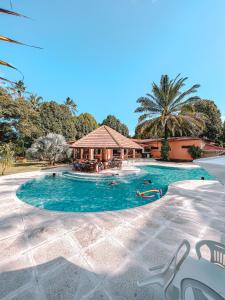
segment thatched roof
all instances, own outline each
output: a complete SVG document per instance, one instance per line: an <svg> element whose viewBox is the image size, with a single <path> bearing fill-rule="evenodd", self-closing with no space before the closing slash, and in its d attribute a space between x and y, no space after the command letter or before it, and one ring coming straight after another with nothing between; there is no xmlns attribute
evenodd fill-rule
<svg viewBox="0 0 225 300"><path fill-rule="evenodd" d="M96 148L100 148L105 149L103 148L112 149L120 148L129 149L142 149L142 147L133 141L107 126L103 125L82 138L78 140L72 144L71 145L72 148L88 148L92 149Z"/></svg>

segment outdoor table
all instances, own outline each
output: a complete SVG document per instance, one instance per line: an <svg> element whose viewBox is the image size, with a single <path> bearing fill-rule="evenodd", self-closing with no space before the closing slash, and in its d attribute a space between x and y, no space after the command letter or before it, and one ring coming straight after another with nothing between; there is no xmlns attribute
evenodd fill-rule
<svg viewBox="0 0 225 300"><path fill-rule="evenodd" d="M218 265L212 263L202 258L199 260L188 257L183 263L180 268L180 269L176 275L172 282L172 285L180 290L181 284L182 279L187 278L189 278L197 280L203 283L212 289L220 295L220 296L225 298L225 268L222 267Z"/></svg>

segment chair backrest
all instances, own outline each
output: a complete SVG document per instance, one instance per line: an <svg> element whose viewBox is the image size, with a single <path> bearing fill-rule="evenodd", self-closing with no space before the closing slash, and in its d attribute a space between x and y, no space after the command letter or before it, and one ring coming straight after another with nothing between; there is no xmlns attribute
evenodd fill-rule
<svg viewBox="0 0 225 300"><path fill-rule="evenodd" d="M218 294L218 293L202 282L199 281L194 279L188 278L184 278L181 282L181 300L190 300L188 299L199 300L224 300L224 298ZM193 297L190 297L190 292L193 293ZM189 288L189 292L188 290ZM191 292L190 290L191 288Z"/></svg>
<svg viewBox="0 0 225 300"><path fill-rule="evenodd" d="M168 264L166 264L162 271L168 274L167 276L168 280L164 288L165 299L166 297L167 289L174 278L180 267L188 255L190 251L190 245L188 241L187 240L183 240L179 247L178 247L176 251L171 259ZM185 250L181 255L182 249L186 249Z"/></svg>
<svg viewBox="0 0 225 300"><path fill-rule="evenodd" d="M210 252L210 260L211 262L219 265L225 268L225 245L215 241L207 240L202 240L196 244L196 252L199 259L203 257L204 259L201 249L203 246L207 246Z"/></svg>

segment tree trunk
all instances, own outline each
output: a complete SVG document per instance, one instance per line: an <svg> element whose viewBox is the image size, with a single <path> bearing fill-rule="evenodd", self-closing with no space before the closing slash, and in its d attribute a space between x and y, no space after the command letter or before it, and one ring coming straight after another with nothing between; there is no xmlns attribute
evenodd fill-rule
<svg viewBox="0 0 225 300"><path fill-rule="evenodd" d="M167 123L165 124L164 133L164 139L162 140L161 151L161 159L165 161L168 161L169 159L169 153L170 149L168 139L168 130Z"/></svg>
<svg viewBox="0 0 225 300"><path fill-rule="evenodd" d="M168 138L168 130L167 123L165 124L164 133L164 139L167 140Z"/></svg>

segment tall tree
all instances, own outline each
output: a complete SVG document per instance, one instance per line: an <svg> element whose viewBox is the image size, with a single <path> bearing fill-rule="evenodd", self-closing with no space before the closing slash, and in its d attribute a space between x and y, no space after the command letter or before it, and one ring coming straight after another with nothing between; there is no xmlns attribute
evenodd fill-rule
<svg viewBox="0 0 225 300"><path fill-rule="evenodd" d="M43 134L54 133L63 135L66 139L75 139L76 135L75 119L71 113L70 109L66 105L62 104L59 104L53 101L49 102L44 102L40 105L39 109L40 117L40 122L39 126L41 127Z"/></svg>
<svg viewBox="0 0 225 300"><path fill-rule="evenodd" d="M70 109L71 113L75 115L77 111L77 104L69 97L67 97L65 103L66 106Z"/></svg>
<svg viewBox="0 0 225 300"><path fill-rule="evenodd" d="M41 103L43 100L44 99L40 96L35 95L37 94L31 94L29 98L28 99L28 100L30 103L33 109L36 110L40 107Z"/></svg>
<svg viewBox="0 0 225 300"><path fill-rule="evenodd" d="M19 98L23 97L26 91L26 87L23 81L21 80L19 80L12 84L11 90L13 95L16 97L14 98Z"/></svg>
<svg viewBox="0 0 225 300"><path fill-rule="evenodd" d="M205 137L211 140L215 141L221 136L222 132L222 126L221 115L220 111L216 105L214 101L210 100L202 99L202 100L195 102L197 103L187 105L189 108L194 110L197 113L201 113L205 115L206 117L205 128L201 134L200 137ZM186 107L183 108L186 109Z"/></svg>
<svg viewBox="0 0 225 300"><path fill-rule="evenodd" d="M102 125L110 126L109 127L117 131L123 135L127 137L129 136L129 132L128 127L117 118L116 117L112 115L109 115L103 120Z"/></svg>
<svg viewBox="0 0 225 300"><path fill-rule="evenodd" d="M221 146L224 146L225 148L225 122L224 120L222 127L222 133L220 139L221 142Z"/></svg>
<svg viewBox="0 0 225 300"><path fill-rule="evenodd" d="M135 112L140 113L139 122L139 129L141 133L145 133L154 136L163 136L164 142L162 147L163 159L168 160L168 144L167 140L169 136L174 136L176 131L182 131L182 128L195 134L203 129L204 123L201 114L195 113L179 114L183 106L190 103L194 103L200 99L199 97L194 95L197 91L200 85L196 84L184 91L181 90L185 87L185 82L188 78L181 78L179 74L175 79L170 79L168 75L162 75L159 84L153 83L152 86L152 93L148 93L145 97L141 97L136 101L139 105ZM165 152L163 148L167 149Z"/></svg>
<svg viewBox="0 0 225 300"><path fill-rule="evenodd" d="M19 141L23 140L23 144L30 146L31 142L38 137L41 133L38 122L38 115L36 111L35 112L30 103L23 98L15 98L5 89L0 89L0 141L7 142L11 141L15 143Z"/></svg>
<svg viewBox="0 0 225 300"><path fill-rule="evenodd" d="M97 128L98 126L97 122L93 115L92 115L88 113L83 113L76 117L75 120L75 125L77 133L76 135L76 139L79 139L86 135Z"/></svg>

